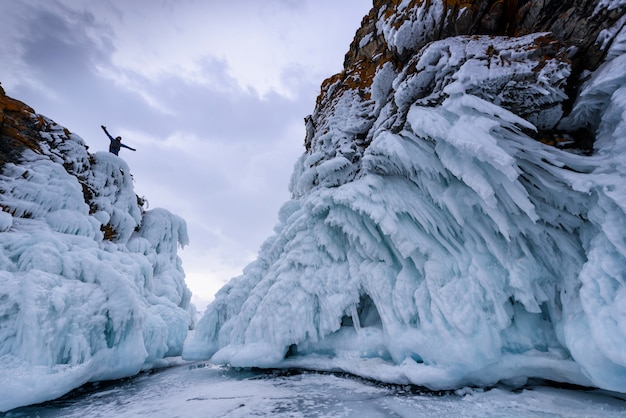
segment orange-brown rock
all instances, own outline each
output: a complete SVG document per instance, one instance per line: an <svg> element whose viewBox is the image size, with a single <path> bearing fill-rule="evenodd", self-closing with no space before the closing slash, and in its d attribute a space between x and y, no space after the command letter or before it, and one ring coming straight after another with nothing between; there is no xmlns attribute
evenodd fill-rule
<svg viewBox="0 0 626 418"><path fill-rule="evenodd" d="M0 85L0 166L7 162L15 162L21 153L26 147L39 152L39 147L38 134L42 129L45 123L42 117L35 114L34 110L25 104L8 96Z"/></svg>

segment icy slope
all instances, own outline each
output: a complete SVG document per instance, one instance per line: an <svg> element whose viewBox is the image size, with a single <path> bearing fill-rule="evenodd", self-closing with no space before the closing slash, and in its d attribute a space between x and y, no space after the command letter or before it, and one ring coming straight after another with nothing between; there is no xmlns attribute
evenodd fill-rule
<svg viewBox="0 0 626 418"><path fill-rule="evenodd" d="M222 289L201 320L193 341L185 346L184 357L241 366L286 367L343 370L383 381L420 384L434 389L493 384L505 380L516 385L536 377L626 392L626 72L624 2L511 2L375 2L346 57L346 71L324 82L314 115L307 117L306 151L298 161L291 182L292 199L282 207L276 232L261 248L258 259Z"/></svg>
<svg viewBox="0 0 626 418"><path fill-rule="evenodd" d="M0 178L0 350L0 411L55 398L89 381L111 379L132 375L155 364L168 355L179 355L191 321L190 293L185 284L177 247L187 243L186 225L182 219L162 209L144 211L134 192L129 168L123 160L109 153L88 154L84 140L0 92L0 105L3 165Z"/></svg>

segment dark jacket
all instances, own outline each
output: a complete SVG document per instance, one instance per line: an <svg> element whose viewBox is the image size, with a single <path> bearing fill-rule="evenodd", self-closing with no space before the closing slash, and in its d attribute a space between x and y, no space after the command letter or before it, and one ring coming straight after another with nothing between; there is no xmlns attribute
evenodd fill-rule
<svg viewBox="0 0 626 418"><path fill-rule="evenodd" d="M105 126L101 126L101 127L110 140L109 152L113 153L114 155L118 155L119 152L122 146L123 147L129 149L133 151L137 150L126 145L121 143L122 138L119 136L115 138L112 137L107 131Z"/></svg>

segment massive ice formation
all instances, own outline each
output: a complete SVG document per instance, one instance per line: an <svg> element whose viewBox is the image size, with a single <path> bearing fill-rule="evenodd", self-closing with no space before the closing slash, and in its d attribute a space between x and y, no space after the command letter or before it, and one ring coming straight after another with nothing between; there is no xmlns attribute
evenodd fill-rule
<svg viewBox="0 0 626 418"><path fill-rule="evenodd" d="M282 206L276 233L263 244L257 260L218 292L184 351L185 358L202 358L238 366L293 367L346 371L384 381L420 384L436 389L510 382L517 385L535 377L626 392L626 104L626 35L624 1L544 2L518 1L449 2L439 1L376 1L348 53L344 72L324 82L314 115L307 118L306 151L296 164L290 187L294 198Z"/></svg>
<svg viewBox="0 0 626 418"><path fill-rule="evenodd" d="M82 139L16 101L5 96L0 88L1 156L0 201L0 411L57 397L89 381L119 378L134 374L159 362L167 355L180 355L191 321L190 292L186 286L177 247L187 243L186 225L182 219L162 209L145 211L134 192L129 168L123 160L109 153L89 154Z"/></svg>

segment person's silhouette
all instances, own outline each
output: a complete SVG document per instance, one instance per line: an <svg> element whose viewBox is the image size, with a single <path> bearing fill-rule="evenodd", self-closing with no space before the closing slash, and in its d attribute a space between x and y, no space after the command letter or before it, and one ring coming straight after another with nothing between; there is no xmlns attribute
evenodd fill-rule
<svg viewBox="0 0 626 418"><path fill-rule="evenodd" d="M119 136L115 137L115 138L110 135L104 125L101 125L101 127L110 140L109 152L113 153L114 155L118 155L119 152L122 146L123 147L129 149L133 151L137 150L126 145L121 143L122 138Z"/></svg>

